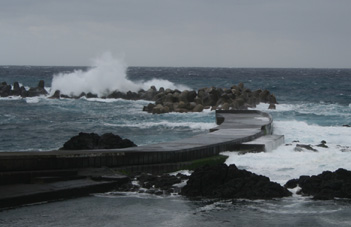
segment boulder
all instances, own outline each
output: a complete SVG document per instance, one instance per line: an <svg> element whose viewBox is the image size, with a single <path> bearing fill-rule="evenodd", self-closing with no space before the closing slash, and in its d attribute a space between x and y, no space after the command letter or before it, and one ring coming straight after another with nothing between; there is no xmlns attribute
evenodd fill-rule
<svg viewBox="0 0 351 227"><path fill-rule="evenodd" d="M11 95L18 96L22 95L21 94L21 89L18 82L14 82L13 89L11 93Z"/></svg>
<svg viewBox="0 0 351 227"><path fill-rule="evenodd" d="M197 104L194 102L190 102L188 108L189 110L193 110L196 106Z"/></svg>
<svg viewBox="0 0 351 227"><path fill-rule="evenodd" d="M42 80L40 80L37 87L31 88L28 90L26 95L27 97L31 97L43 95L47 95L49 93L45 90L44 85L44 81Z"/></svg>
<svg viewBox="0 0 351 227"><path fill-rule="evenodd" d="M186 90L184 90L181 94L180 92L179 99L180 102L189 103L188 97L188 93L190 93Z"/></svg>
<svg viewBox="0 0 351 227"><path fill-rule="evenodd" d="M96 98L99 96L96 94L94 94L90 92L86 94L86 98Z"/></svg>
<svg viewBox="0 0 351 227"><path fill-rule="evenodd" d="M27 91L25 87L23 86L21 86L20 91L20 96L23 97L27 97Z"/></svg>
<svg viewBox="0 0 351 227"><path fill-rule="evenodd" d="M276 109L276 105L272 103L270 103L268 109L274 109L275 110Z"/></svg>
<svg viewBox="0 0 351 227"><path fill-rule="evenodd" d="M129 91L126 93L126 95L125 99L130 100L136 100L140 99L139 94L135 92Z"/></svg>
<svg viewBox="0 0 351 227"><path fill-rule="evenodd" d="M143 111L148 111L146 112L152 113L152 111L155 106L155 104L151 103L147 104L149 105L143 107Z"/></svg>
<svg viewBox="0 0 351 227"><path fill-rule="evenodd" d="M65 143L64 144L62 148L59 149L62 150L78 150L101 149L113 149L131 147L135 147L136 145L131 141L127 139L123 139L117 135L110 133L103 134L101 137L98 134L94 133L84 133L82 132L78 135L73 137Z"/></svg>
<svg viewBox="0 0 351 227"><path fill-rule="evenodd" d="M340 168L334 172L329 171L325 171L318 175L308 176L300 176L299 179L293 179L288 181L285 185L286 188L294 188L298 186L302 189L297 193L300 194L309 196L313 196L313 199L324 200L339 198L344 198L351 199L351 171Z"/></svg>
<svg viewBox="0 0 351 227"><path fill-rule="evenodd" d="M269 101L270 96L270 92L267 90L263 90L265 91L260 92L259 96L260 100L260 102L268 103Z"/></svg>
<svg viewBox="0 0 351 227"><path fill-rule="evenodd" d="M202 112L204 108L202 104L198 104L194 107L193 112Z"/></svg>
<svg viewBox="0 0 351 227"><path fill-rule="evenodd" d="M54 99L60 99L60 90L56 90L52 96L49 98Z"/></svg>
<svg viewBox="0 0 351 227"><path fill-rule="evenodd" d="M11 85L8 85L3 83L0 87L0 96L3 97L9 97L7 96L11 95Z"/></svg>
<svg viewBox="0 0 351 227"><path fill-rule="evenodd" d="M44 89L45 84L44 80L40 80L37 87L43 89Z"/></svg>
<svg viewBox="0 0 351 227"><path fill-rule="evenodd" d="M125 98L126 95L123 93L118 91L114 91L108 95L107 98L115 98L113 99L121 98Z"/></svg>
<svg viewBox="0 0 351 227"><path fill-rule="evenodd" d="M322 140L320 144L316 146L319 147L327 148L329 147L325 144L328 143L324 140Z"/></svg>
<svg viewBox="0 0 351 227"><path fill-rule="evenodd" d="M152 113L155 114L161 114L163 109L163 105L162 104L158 104L152 109Z"/></svg>
<svg viewBox="0 0 351 227"><path fill-rule="evenodd" d="M315 151L313 152L317 152L319 151L315 149L310 145L300 144L296 144L296 148L295 146L294 151L296 151L300 152L304 150L304 149L306 150Z"/></svg>
<svg viewBox="0 0 351 227"><path fill-rule="evenodd" d="M175 100L173 98L173 94L171 93L167 93L163 98L163 102L173 103Z"/></svg>
<svg viewBox="0 0 351 227"><path fill-rule="evenodd" d="M241 198L250 199L269 199L290 196L291 194L287 189L274 182L271 182L268 177L257 175L245 170L240 170L234 165L228 166L224 164L218 164L220 165L210 166L206 165L195 170L190 177L186 185L182 189L181 194L188 197L204 197L209 198L232 199L237 199Z"/></svg>
<svg viewBox="0 0 351 227"><path fill-rule="evenodd" d="M188 97L187 98L189 102L194 102L196 97L197 97L197 95L196 91L192 90L194 91L189 91L188 93Z"/></svg>
<svg viewBox="0 0 351 227"><path fill-rule="evenodd" d="M124 148L131 147L135 147L138 146L128 139L123 139L119 136L112 133L104 133L100 138L98 144L98 148L101 149L107 149Z"/></svg>
<svg viewBox="0 0 351 227"><path fill-rule="evenodd" d="M268 98L268 102L271 104L278 104L276 98L272 93Z"/></svg>
<svg viewBox="0 0 351 227"><path fill-rule="evenodd" d="M230 105L227 103L225 103L222 105L222 109L225 110L229 110Z"/></svg>
<svg viewBox="0 0 351 227"><path fill-rule="evenodd" d="M180 101L178 105L178 108L187 109L189 105L187 105L189 104L182 101Z"/></svg>
<svg viewBox="0 0 351 227"><path fill-rule="evenodd" d="M62 150L75 150L94 149L98 149L98 146L100 138L101 137L97 134L93 133L85 133L81 132L78 136L75 136L73 137L65 143L64 144L62 148L59 149Z"/></svg>
<svg viewBox="0 0 351 227"><path fill-rule="evenodd" d="M149 90L147 90L141 98L141 99L148 100L153 100L157 93L156 89L153 85Z"/></svg>

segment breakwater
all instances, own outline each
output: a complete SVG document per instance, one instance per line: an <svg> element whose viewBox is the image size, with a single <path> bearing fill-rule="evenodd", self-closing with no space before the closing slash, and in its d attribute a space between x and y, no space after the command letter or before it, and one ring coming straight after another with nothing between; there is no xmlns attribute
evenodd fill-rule
<svg viewBox="0 0 351 227"><path fill-rule="evenodd" d="M0 152L0 172L13 171L45 170L79 168L120 167L138 165L153 165L157 164L185 162L198 159L217 155L223 151L234 150L243 143L251 141L264 135L272 134L272 124L273 120L269 114L258 111L236 110L225 111L217 110L216 115L217 122L219 126L213 129L208 133L199 135L189 138L165 143L153 144L144 146L121 149L81 150L66 150L42 152Z"/></svg>

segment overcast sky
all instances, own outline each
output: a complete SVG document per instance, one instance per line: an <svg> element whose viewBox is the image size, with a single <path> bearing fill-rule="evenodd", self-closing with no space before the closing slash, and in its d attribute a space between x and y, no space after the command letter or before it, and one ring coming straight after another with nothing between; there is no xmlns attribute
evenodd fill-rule
<svg viewBox="0 0 351 227"><path fill-rule="evenodd" d="M351 0L0 0L0 65L89 65L91 59L109 50L114 56L123 56L128 66L194 66L217 67L318 67L327 68L336 67L351 68Z"/></svg>

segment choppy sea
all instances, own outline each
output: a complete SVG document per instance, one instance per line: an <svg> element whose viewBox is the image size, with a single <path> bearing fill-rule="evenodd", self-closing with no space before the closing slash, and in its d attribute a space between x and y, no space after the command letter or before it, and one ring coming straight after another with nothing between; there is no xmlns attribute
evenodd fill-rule
<svg viewBox="0 0 351 227"><path fill-rule="evenodd" d="M154 85L158 88L196 89L212 86L227 88L240 82L252 90L267 89L276 95L278 103L276 110L268 110L268 104L259 104L256 109L269 112L274 118L274 133L285 135L285 144L270 152L239 155L234 152L223 152L228 155L227 164L235 163L238 167L266 176L283 185L287 180L304 175L318 174L325 170L333 171L339 168L351 169L351 128L344 125L351 125L351 69L322 69L214 68L127 67L115 60L102 60L93 67L0 66L0 82L5 81L11 84L16 81L27 87L35 87L40 80L44 80L46 89L52 94L56 89L73 94L90 91L102 95L107 89L136 90ZM0 212L0 226L182 226L283 226L351 226L351 200L315 201L295 194L290 198L265 201L261 200L255 201L242 200L230 201L191 201L180 196L159 196L129 193L120 194L106 193L71 200L33 205ZM207 132L211 128L215 126L215 114L209 110L201 113L174 113L159 115L153 115L142 111L142 107L150 102L144 101L129 101L117 99L52 99L43 96L30 98L8 97L0 99L0 150L9 152L38 150L42 151L58 149L67 140L80 132L113 133L132 140L139 145L175 140ZM317 148L318 152L308 151L298 152L294 151L295 143L318 145L323 139L327 142L328 148Z"/></svg>

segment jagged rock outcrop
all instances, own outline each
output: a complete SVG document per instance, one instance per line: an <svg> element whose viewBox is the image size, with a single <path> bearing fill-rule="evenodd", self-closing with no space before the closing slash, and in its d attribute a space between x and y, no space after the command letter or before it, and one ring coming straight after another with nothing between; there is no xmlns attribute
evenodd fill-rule
<svg viewBox="0 0 351 227"><path fill-rule="evenodd" d="M338 198L346 198L351 199L351 171L340 168L334 172L329 171L325 171L319 175L307 176L300 176L299 179L293 179L288 181L285 185L286 188L294 188L298 186L302 189L296 193L309 196L313 196L314 199L322 200L326 200Z"/></svg>
<svg viewBox="0 0 351 227"><path fill-rule="evenodd" d="M277 183L270 181L268 177L255 174L245 170L240 170L234 165L227 166L224 163L216 166L204 166L195 170L190 177L186 185L182 189L181 194L190 197L204 197L209 198L232 199L240 198L253 199L268 199L285 197L292 195L289 191Z"/></svg>
<svg viewBox="0 0 351 227"><path fill-rule="evenodd" d="M101 136L95 133L84 133L82 132L78 135L73 137L64 144L62 148L59 149L62 150L74 150L97 149L114 149L131 147L135 147L136 145L131 141L127 139L122 139L120 136L109 133L104 134Z"/></svg>

